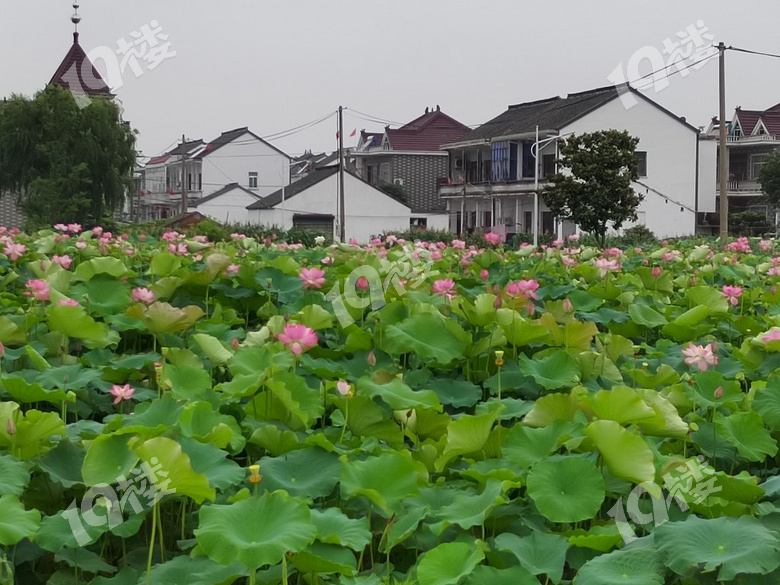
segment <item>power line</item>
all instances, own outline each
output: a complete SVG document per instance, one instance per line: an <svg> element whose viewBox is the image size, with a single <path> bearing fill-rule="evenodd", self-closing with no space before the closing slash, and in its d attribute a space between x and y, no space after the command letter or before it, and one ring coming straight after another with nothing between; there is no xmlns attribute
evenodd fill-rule
<svg viewBox="0 0 780 585"><path fill-rule="evenodd" d="M730 46L725 49L740 52L752 54L764 56L775 58L780 58L780 55L758 51L751 50Z"/></svg>

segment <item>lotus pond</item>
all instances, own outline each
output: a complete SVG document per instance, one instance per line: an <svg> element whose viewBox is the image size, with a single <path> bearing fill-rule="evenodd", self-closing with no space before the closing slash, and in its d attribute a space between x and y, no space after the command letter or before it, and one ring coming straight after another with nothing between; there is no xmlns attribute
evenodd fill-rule
<svg viewBox="0 0 780 585"><path fill-rule="evenodd" d="M2 230L0 242L0 583L75 585L383 584L468 585L780 584L780 374L780 251L773 241L680 242L643 249L594 249L569 240L538 251L528 245L512 251L487 240L482 247L381 238L370 244L306 248L241 237L217 244L169 231L161 238L130 237L62 225L30 236Z"/></svg>

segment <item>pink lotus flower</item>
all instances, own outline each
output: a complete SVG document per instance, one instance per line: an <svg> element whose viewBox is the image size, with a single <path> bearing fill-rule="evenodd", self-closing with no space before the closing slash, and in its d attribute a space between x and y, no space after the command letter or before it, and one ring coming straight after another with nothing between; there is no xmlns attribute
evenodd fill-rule
<svg viewBox="0 0 780 585"><path fill-rule="evenodd" d="M278 335L278 339L295 355L300 355L305 351L318 344L318 338L314 330L301 324L287 324L283 333Z"/></svg>
<svg viewBox="0 0 780 585"><path fill-rule="evenodd" d="M151 304L155 300L155 296L154 292L144 287L139 287L132 290L132 300L135 302L140 302L144 304Z"/></svg>
<svg viewBox="0 0 780 585"><path fill-rule="evenodd" d="M599 258L594 261L594 266L599 269L601 278L605 277L608 272L619 271L621 267L620 263L616 260L612 259Z"/></svg>
<svg viewBox="0 0 780 585"><path fill-rule="evenodd" d="M569 235L567 239L568 239L569 242L575 242L579 240L580 236L581 235L574 233L576 234Z"/></svg>
<svg viewBox="0 0 780 585"><path fill-rule="evenodd" d="M733 306L737 306L739 303L739 298L743 292L743 288L736 286L724 285L722 289L722 293Z"/></svg>
<svg viewBox="0 0 780 585"><path fill-rule="evenodd" d="M30 290L24 294L30 296L36 300L43 301L48 301L50 298L50 291L48 281L33 279L34 280L28 280L26 287Z"/></svg>
<svg viewBox="0 0 780 585"><path fill-rule="evenodd" d="M434 282L432 286L432 292L440 296L446 297L449 301L456 295L455 290L455 282L451 279L439 279Z"/></svg>
<svg viewBox="0 0 780 585"><path fill-rule="evenodd" d="M716 347L712 342L705 346L697 345L690 343L682 352L686 357L684 361L688 365L694 365L698 367L701 372L706 371L710 365L714 366L718 364L718 357L715 355Z"/></svg>
<svg viewBox="0 0 780 585"><path fill-rule="evenodd" d="M337 383L337 390L340 395L346 397L353 397L354 393L351 386L347 381L343 380L339 380Z"/></svg>
<svg viewBox="0 0 780 585"><path fill-rule="evenodd" d="M27 247L24 245L11 242L5 246L4 250L4 254L8 256L11 261L15 261L27 252Z"/></svg>
<svg viewBox="0 0 780 585"><path fill-rule="evenodd" d="M511 297L523 297L527 299L532 299L537 300L538 298L535 291L540 287L536 280L520 280L520 281L509 283L506 288L507 295Z"/></svg>
<svg viewBox="0 0 780 585"><path fill-rule="evenodd" d="M72 258L68 255L61 256L55 255L52 258L52 262L59 265L66 270L69 270L72 264Z"/></svg>
<svg viewBox="0 0 780 585"><path fill-rule="evenodd" d="M662 273L662 269L661 268L656 266L652 268L651 274L653 278L658 278L660 277Z"/></svg>
<svg viewBox="0 0 780 585"><path fill-rule="evenodd" d="M234 264L231 264L226 268L225 272L227 276L233 276L237 274L240 269L240 265L238 264L232 263Z"/></svg>
<svg viewBox="0 0 780 585"><path fill-rule="evenodd" d="M769 343L773 341L777 341L780 340L780 329L773 329L761 336L761 341L764 343Z"/></svg>
<svg viewBox="0 0 780 585"><path fill-rule="evenodd" d="M73 224L68 224L67 227L68 231L73 232L71 233L77 234L81 232L82 228L81 224L75 223L71 223Z"/></svg>
<svg viewBox="0 0 780 585"><path fill-rule="evenodd" d="M332 265L334 262L334 258L330 257L326 257L321 260L322 264L327 265Z"/></svg>
<svg viewBox="0 0 780 585"><path fill-rule="evenodd" d="M326 284L325 272L319 268L313 267L311 268L302 268L299 277L303 284L303 289L320 289Z"/></svg>
<svg viewBox="0 0 780 585"><path fill-rule="evenodd" d="M769 240L761 240L759 243L759 247L761 251L767 252L773 248L773 242Z"/></svg>
<svg viewBox="0 0 780 585"><path fill-rule="evenodd" d="M100 227L101 226L96 226L91 230L94 236L99 237L103 234L104 228Z"/></svg>
<svg viewBox="0 0 780 585"><path fill-rule="evenodd" d="M454 239L451 244L454 249L465 250L466 245L464 241L458 239Z"/></svg>
<svg viewBox="0 0 780 585"><path fill-rule="evenodd" d="M127 384L121 386L115 384L110 391L110 394L114 396L113 404L116 405L123 401L129 401L133 395L136 390Z"/></svg>
<svg viewBox="0 0 780 585"><path fill-rule="evenodd" d="M365 291L369 290L370 286L370 284L366 277L362 276L357 279L356 284L356 288L361 291Z"/></svg>
<svg viewBox="0 0 780 585"><path fill-rule="evenodd" d="M75 299L66 299L64 298L59 300L58 305L59 306L74 306L78 308L79 304Z"/></svg>
<svg viewBox="0 0 780 585"><path fill-rule="evenodd" d="M489 271L486 269L481 269L480 272L479 276L481 280L487 280L489 277Z"/></svg>
<svg viewBox="0 0 780 585"><path fill-rule="evenodd" d="M484 239L488 244L493 245L498 245L502 239L500 235L492 232L484 233Z"/></svg>
<svg viewBox="0 0 780 585"><path fill-rule="evenodd" d="M53 226L55 230L62 232L64 232L68 231L68 227L67 225L62 223L58 223Z"/></svg>

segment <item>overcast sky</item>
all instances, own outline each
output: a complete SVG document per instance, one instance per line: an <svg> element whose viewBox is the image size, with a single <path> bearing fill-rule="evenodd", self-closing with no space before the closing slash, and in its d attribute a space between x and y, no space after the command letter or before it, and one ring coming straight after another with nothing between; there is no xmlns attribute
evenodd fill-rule
<svg viewBox="0 0 780 585"><path fill-rule="evenodd" d="M182 136L210 140L225 130L245 126L264 137L319 119L345 105L345 134L355 129L381 130L383 125L358 118L353 110L392 122L407 122L434 105L467 125L477 125L501 113L507 105L605 86L611 73L645 46L663 50L663 41L701 20L718 43L780 54L780 2L776 0L652 0L563 0L535 2L509 0L168 0L84 0L81 4L81 44L87 52L107 46L116 51L119 39L132 40L131 33L156 19L176 54L151 71L143 60L138 78L128 66L116 91L125 108L125 116L139 132L139 146L145 155L159 154ZM48 82L72 43L71 0L0 0L0 97L16 93L32 95ZM763 109L780 102L780 59L728 52L727 57L727 108ZM706 125L717 112L717 58L685 77L675 75L664 90L645 94L695 125ZM335 149L336 117L273 143L290 154ZM642 72L651 71L650 61L643 61Z"/></svg>

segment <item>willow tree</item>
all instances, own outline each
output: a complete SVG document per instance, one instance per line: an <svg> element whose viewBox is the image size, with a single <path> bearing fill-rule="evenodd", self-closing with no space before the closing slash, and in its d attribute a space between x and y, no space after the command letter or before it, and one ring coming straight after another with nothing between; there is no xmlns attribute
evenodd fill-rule
<svg viewBox="0 0 780 585"><path fill-rule="evenodd" d="M619 229L626 221L637 221L636 210L644 197L633 190L632 183L638 179L639 160L634 152L639 140L625 131L609 130L570 136L559 148L559 160L556 161L562 171L550 177L550 184L542 193L545 203L556 216L574 221L584 230L594 235L603 247L608 228Z"/></svg>
<svg viewBox="0 0 780 585"><path fill-rule="evenodd" d="M87 107L81 109L70 92L52 84L31 99L16 95L0 104L0 194L15 197L31 226L42 226L62 222L95 223L121 206L126 192L132 187L132 174L135 161L135 134L123 120L118 105L110 98L94 98Z"/></svg>

